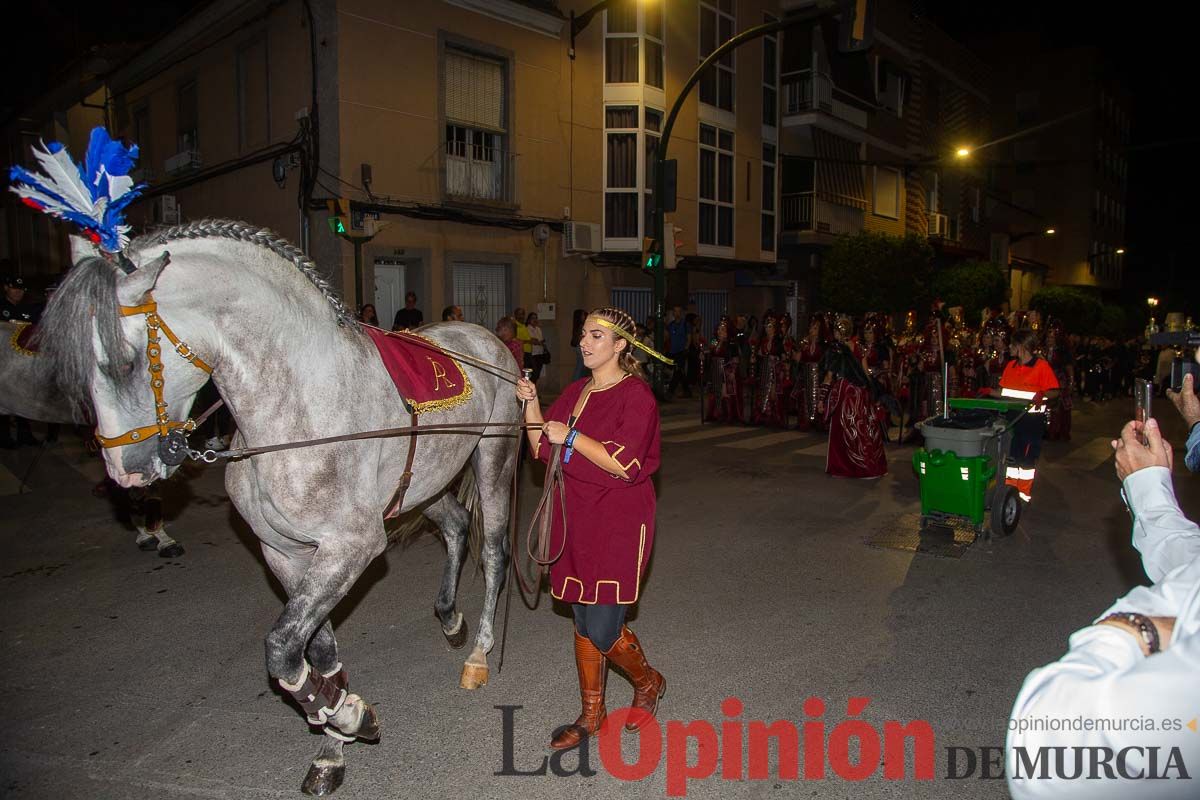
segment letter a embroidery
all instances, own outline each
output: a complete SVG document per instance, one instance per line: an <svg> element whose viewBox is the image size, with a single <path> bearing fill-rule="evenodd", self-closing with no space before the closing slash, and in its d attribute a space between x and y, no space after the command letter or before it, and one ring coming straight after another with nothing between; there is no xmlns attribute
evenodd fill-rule
<svg viewBox="0 0 1200 800"><path fill-rule="evenodd" d="M450 381L443 366L437 362L432 357L426 356L431 363L435 379L434 393L440 391L441 384L444 380L448 388L455 388L456 384Z"/></svg>

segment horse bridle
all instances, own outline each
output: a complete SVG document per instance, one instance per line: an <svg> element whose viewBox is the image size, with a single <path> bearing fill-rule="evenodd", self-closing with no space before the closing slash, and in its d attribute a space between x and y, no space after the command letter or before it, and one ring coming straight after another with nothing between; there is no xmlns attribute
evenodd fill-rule
<svg viewBox="0 0 1200 800"><path fill-rule="evenodd" d="M183 422L173 421L168 417L168 405L164 399L164 381L160 332L173 347L176 354L197 368L211 375L213 368L197 355L195 351L178 337L157 313L157 305L150 292L146 293L146 302L135 306L119 306L122 317L144 315L146 319L147 333L146 353L148 361L147 370L155 402L156 420L154 424L138 427L114 437L105 437L96 430L95 437L101 447L107 449L137 444L156 436L160 437L159 451L167 463L171 464L182 439L183 455L186 459L186 434L194 430L198 423L190 418ZM175 464L183 462L181 458Z"/></svg>

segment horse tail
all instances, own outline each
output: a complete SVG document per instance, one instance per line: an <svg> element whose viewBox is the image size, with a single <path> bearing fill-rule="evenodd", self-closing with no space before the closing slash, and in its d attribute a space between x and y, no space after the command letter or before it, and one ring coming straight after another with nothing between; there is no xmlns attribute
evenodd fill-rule
<svg viewBox="0 0 1200 800"><path fill-rule="evenodd" d="M477 477L473 464L473 459L469 459L461 473L455 497L467 511L470 517L467 542L468 550L472 559L482 568L481 554L484 537L484 525L482 511L482 502L478 485Z"/></svg>
<svg viewBox="0 0 1200 800"><path fill-rule="evenodd" d="M457 486L454 491L456 500L465 508L470 517L467 540L469 553L476 563L480 563L484 529L481 502L477 479L472 460L468 459L458 478ZM399 544L404 547L421 534L428 532L437 534L437 528L416 508L402 514L395 523L387 526L387 539L389 547Z"/></svg>

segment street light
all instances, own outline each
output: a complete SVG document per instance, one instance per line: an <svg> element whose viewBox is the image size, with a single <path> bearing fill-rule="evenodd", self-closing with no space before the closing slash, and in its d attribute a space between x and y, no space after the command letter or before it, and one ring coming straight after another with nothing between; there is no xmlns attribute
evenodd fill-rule
<svg viewBox="0 0 1200 800"><path fill-rule="evenodd" d="M965 146L957 148L955 155L959 158L965 158L971 155L971 149Z"/></svg>
<svg viewBox="0 0 1200 800"><path fill-rule="evenodd" d="M1152 296L1147 298L1147 305L1152 308L1159 306L1159 299Z"/></svg>
<svg viewBox="0 0 1200 800"><path fill-rule="evenodd" d="M1026 231L1010 235L1009 240L1010 245L1018 242L1024 239L1035 236L1052 236L1056 234L1056 228L1051 227L1042 230Z"/></svg>
<svg viewBox="0 0 1200 800"><path fill-rule="evenodd" d="M1124 248L1117 248L1114 252L1118 255L1122 255L1126 252Z"/></svg>

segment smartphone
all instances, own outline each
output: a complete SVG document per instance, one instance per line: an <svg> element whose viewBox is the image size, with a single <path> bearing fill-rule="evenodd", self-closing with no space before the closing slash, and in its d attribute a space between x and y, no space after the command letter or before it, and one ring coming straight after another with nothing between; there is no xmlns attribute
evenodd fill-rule
<svg viewBox="0 0 1200 800"><path fill-rule="evenodd" d="M1177 357L1172 363L1170 382L1170 389L1175 392L1181 391L1183 386L1183 379L1185 375L1189 374L1193 375L1194 389L1196 385L1200 385L1200 365L1194 359L1186 359Z"/></svg>
<svg viewBox="0 0 1200 800"><path fill-rule="evenodd" d="M1144 425L1152 416L1153 383L1145 379L1137 379L1134 388L1135 410L1135 420ZM1143 432L1139 432L1137 437L1140 443L1148 446L1148 442Z"/></svg>

